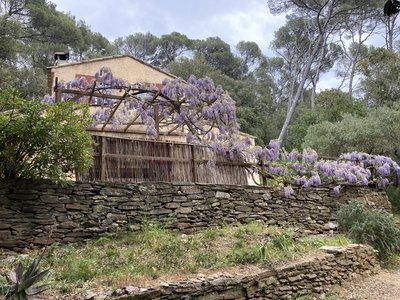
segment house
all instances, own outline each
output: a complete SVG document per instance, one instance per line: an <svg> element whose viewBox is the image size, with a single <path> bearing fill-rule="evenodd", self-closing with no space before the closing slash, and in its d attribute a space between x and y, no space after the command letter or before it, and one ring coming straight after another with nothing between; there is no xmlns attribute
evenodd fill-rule
<svg viewBox="0 0 400 300"><path fill-rule="evenodd" d="M48 73L48 92L50 96L54 93L55 79L62 80L67 82L81 77L85 77L89 81L94 78L95 73L105 66L111 69L115 77L123 79L131 83L143 82L155 84L161 86L162 81L167 78L170 79L176 79L177 77L167 72L155 67L150 64L145 62L130 55L114 55L116 56L103 57L85 61L67 63L67 61L62 61L58 60L58 65L47 67Z"/></svg>
<svg viewBox="0 0 400 300"><path fill-rule="evenodd" d="M160 129L157 142L148 138L143 125L137 124L126 129L116 128L108 124L101 124L88 129L96 141L94 152L94 166L87 177L78 177L79 179L124 182L153 181L190 182L236 184L248 184L248 177L242 161L234 162L219 155L216 160L216 168L212 171L204 167L213 155L210 150L205 147L196 146L187 144L185 139L180 133L175 133L168 128ZM57 65L48 68L48 86L50 95L54 94L54 88L57 80L66 82L85 77L89 83L94 78L94 74L102 68L107 66L112 72L115 78L119 78L131 83L149 83L161 90L162 82L166 79L176 79L177 77L171 74L129 55L117 55L84 61L68 63L59 59ZM252 139L254 145L254 137L244 134L243 135Z"/></svg>

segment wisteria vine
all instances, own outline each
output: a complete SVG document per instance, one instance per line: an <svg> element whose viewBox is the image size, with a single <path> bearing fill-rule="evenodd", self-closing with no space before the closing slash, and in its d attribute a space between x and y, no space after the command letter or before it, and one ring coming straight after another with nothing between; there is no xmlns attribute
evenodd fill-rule
<svg viewBox="0 0 400 300"><path fill-rule="evenodd" d="M285 197L289 198L295 193L292 186L300 186L306 188L318 186L325 184L333 185L333 191L336 196L339 196L340 192L345 184L376 187L381 189L386 187L394 176L400 177L400 168L398 164L389 157L358 152L344 153L336 160L331 160L319 159L317 152L311 149L305 149L300 154L296 149L289 153L282 149L276 141L271 141L265 149L260 148L256 149L253 155L257 164L250 170L259 174L263 177L272 179L272 182L277 182L277 187L282 189Z"/></svg>
<svg viewBox="0 0 400 300"><path fill-rule="evenodd" d="M84 76L69 82L59 82L57 88L69 91L62 94L61 101L87 102L98 109L93 110L93 128L108 122L114 130L120 126L132 123L132 119L137 119L145 126L147 136L157 139L159 132L156 127L157 120L169 131L173 130L186 138L187 143L208 145L215 153L222 154L233 160L238 159L248 163L247 172L261 178L261 184L270 184L282 190L285 196L289 199L294 193L293 185L308 188L325 184L333 185L333 193L339 195L344 184L383 187L388 186L391 176L400 176L400 166L389 157L355 152L342 154L338 160L321 160L315 150L306 149L301 153L295 150L288 152L281 148L277 141L272 141L264 148L254 146L249 138L244 138L240 133L237 121L235 103L221 86L215 86L211 79L191 76L187 82L180 79L164 80L160 91L155 85L142 83L131 84L114 76L109 68L103 67L94 75L95 81L89 83ZM109 95L123 95L123 99L120 103ZM44 100L49 103L55 103L55 97L46 96ZM88 95L78 96L73 91L92 92Z"/></svg>
<svg viewBox="0 0 400 300"><path fill-rule="evenodd" d="M233 148L227 151L231 153L241 150L235 148L237 143L232 142L239 132L239 128L236 117L236 108L235 103L228 94L219 86L215 86L212 80L208 78L198 78L191 76L187 82L180 79L164 80L160 91L154 84L140 83L132 84L114 77L112 72L108 67L103 67L94 75L95 81L89 82L84 77L68 82L59 82L57 88L61 90L72 90L71 93L64 92L60 101L67 101L72 99L79 102L89 102L93 106L100 108L93 110L93 128L108 121L114 130L131 122L135 119L146 127L147 136L156 139L160 133L156 127L156 117L165 130L172 131L186 137L187 143L202 143L221 150L221 145L226 149ZM74 90L94 93L99 92L105 97L93 96L78 96L72 92ZM121 103L111 98L107 98L107 95L124 95ZM55 97L46 96L44 100L50 103L55 103ZM112 112L117 107L116 111Z"/></svg>

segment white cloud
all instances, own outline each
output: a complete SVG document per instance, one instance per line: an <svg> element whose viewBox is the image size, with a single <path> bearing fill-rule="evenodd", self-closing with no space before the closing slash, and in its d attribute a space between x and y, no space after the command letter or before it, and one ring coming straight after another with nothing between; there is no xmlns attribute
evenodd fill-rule
<svg viewBox="0 0 400 300"><path fill-rule="evenodd" d="M262 10L257 7L250 11L237 11L226 14L221 17L215 18L211 21L212 28L220 28L219 33L228 43L235 44L242 40L256 42L264 52L269 48L269 45L273 38L274 33L279 27L281 23L281 17L274 17L268 14L267 9Z"/></svg>
<svg viewBox="0 0 400 300"><path fill-rule="evenodd" d="M284 21L284 16L270 16L265 0L234 1L226 0L205 0L201 1L187 0L171 0L167 1L155 0L140 1L118 0L111 1L105 0L90 1L72 0L67 1L61 0L50 0L56 4L58 9L73 14L78 20L82 19L89 25L93 31L100 32L111 40L137 32L150 32L158 36L175 31L185 34L190 38L204 39L211 36L218 36L223 40L233 45L242 40L254 41L266 52L275 32Z"/></svg>

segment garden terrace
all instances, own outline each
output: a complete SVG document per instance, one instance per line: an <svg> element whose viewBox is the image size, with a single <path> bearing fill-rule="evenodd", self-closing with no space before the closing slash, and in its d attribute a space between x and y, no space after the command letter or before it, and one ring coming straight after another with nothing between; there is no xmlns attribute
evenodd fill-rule
<svg viewBox="0 0 400 300"><path fill-rule="evenodd" d="M209 228L192 235L187 235L166 229L154 222L144 222L141 226L141 232L120 233L111 237L96 239L84 244L54 245L47 250L41 266L52 269L49 280L53 282L51 290L46 292L48 297L60 299L209 299L287 299L307 295L325 293L328 287L355 274L368 274L376 271L378 267L377 258L372 248L359 245L349 245L350 241L342 236L328 237L301 237L292 230L266 226L261 222L253 222L246 225ZM0 253L0 258L4 270L12 269L13 262L19 258ZM30 251L28 256L37 256L39 251ZM4 279L0 269L0 284Z"/></svg>

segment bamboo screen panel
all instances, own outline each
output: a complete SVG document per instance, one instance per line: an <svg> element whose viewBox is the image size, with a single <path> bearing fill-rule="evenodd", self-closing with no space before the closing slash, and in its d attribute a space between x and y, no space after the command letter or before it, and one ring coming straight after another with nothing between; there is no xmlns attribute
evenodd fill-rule
<svg viewBox="0 0 400 300"><path fill-rule="evenodd" d="M211 168L207 166L207 161L215 155L209 148L185 144L166 142L126 139L110 137L93 136L95 141L94 152L94 164L87 175L77 175L78 180L118 182L137 182L156 181L179 182L217 183L222 184L247 184L247 178L245 170L240 163L237 164L218 154L215 160L215 167Z"/></svg>
<svg viewBox="0 0 400 300"><path fill-rule="evenodd" d="M247 174L243 165L237 160L230 160L226 157L220 154L216 154L210 149L206 147L196 146L194 149L194 155L196 159L197 182L202 183L229 184L238 185L247 184ZM215 162L215 166L209 166L214 164Z"/></svg>

